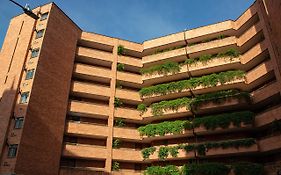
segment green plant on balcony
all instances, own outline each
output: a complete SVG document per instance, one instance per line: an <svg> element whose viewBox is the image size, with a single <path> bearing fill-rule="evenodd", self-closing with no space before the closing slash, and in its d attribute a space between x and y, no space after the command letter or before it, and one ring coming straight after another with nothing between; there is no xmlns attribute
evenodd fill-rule
<svg viewBox="0 0 281 175"><path fill-rule="evenodd" d="M191 164L185 165L182 169L182 173L185 175L228 175L230 172L230 167L225 165L221 163L205 163L203 164Z"/></svg>
<svg viewBox="0 0 281 175"><path fill-rule="evenodd" d="M125 126L124 120L122 118L119 118L115 119L115 121L114 126L118 127L122 127Z"/></svg>
<svg viewBox="0 0 281 175"><path fill-rule="evenodd" d="M234 171L234 174L237 175L260 175L264 174L264 169L262 165L260 164L245 162L238 162L240 163L233 164L232 167Z"/></svg>
<svg viewBox="0 0 281 175"><path fill-rule="evenodd" d="M173 165L168 165L164 167L158 166L152 166L147 168L144 173L146 175L181 175L181 171L180 170L177 166Z"/></svg>
<svg viewBox="0 0 281 175"><path fill-rule="evenodd" d="M232 59L240 56L240 52L238 50L231 48L224 52L221 52L216 54L210 55L211 54L203 55L199 56L201 57L191 58L187 59L184 63L189 65L196 64L200 62L201 62L201 63L206 65L209 61L216 58L229 57L231 62L232 60Z"/></svg>
<svg viewBox="0 0 281 175"><path fill-rule="evenodd" d="M139 127L138 130L141 136L145 135L149 137L153 137L157 135L164 136L164 135L169 133L173 134L177 134L181 133L186 129L192 129L192 126L190 122L189 121L185 121L178 120L174 121L166 121L161 123L155 124L150 124L143 126Z"/></svg>
<svg viewBox="0 0 281 175"><path fill-rule="evenodd" d="M117 97L115 97L114 100L114 107L119 107L123 105L123 102Z"/></svg>
<svg viewBox="0 0 281 175"><path fill-rule="evenodd" d="M163 64L154 66L147 68L142 68L140 71L142 75L152 75L156 73L159 74L163 74L165 75L169 73L174 73L172 74L179 72L180 70L180 65L176 62L168 61L170 62L167 62Z"/></svg>
<svg viewBox="0 0 281 175"><path fill-rule="evenodd" d="M112 171L119 171L120 169L120 164L118 162L114 161L112 163Z"/></svg>
<svg viewBox="0 0 281 175"><path fill-rule="evenodd" d="M160 49L162 50L158 49L153 53L156 54L157 54L170 51L178 49L185 47L185 45L181 45L183 46L177 46L165 49Z"/></svg>
<svg viewBox="0 0 281 175"><path fill-rule="evenodd" d="M164 95L170 93L176 92L180 92L187 89L194 89L199 86L208 87L213 87L218 85L218 83L223 84L227 82L233 81L235 80L244 78L245 74L245 72L240 70L235 70L237 71L229 71L217 73L212 74L199 77L193 78L187 80L183 80L175 82L160 84L153 86L142 88L139 92L142 97L146 96L157 95Z"/></svg>
<svg viewBox="0 0 281 175"><path fill-rule="evenodd" d="M117 49L117 54L120 55L124 55L125 50L124 52L124 46L123 45L119 45Z"/></svg>
<svg viewBox="0 0 281 175"><path fill-rule="evenodd" d="M203 126L208 130L214 130L217 128L224 128L224 129L229 127L231 123L235 126L240 128L242 123L247 125L248 124L252 124L254 120L254 113L253 113L249 111L241 111L243 112L226 113L215 115L208 116L204 117L196 118L192 121L194 128L199 128L197 127Z"/></svg>
<svg viewBox="0 0 281 175"><path fill-rule="evenodd" d="M168 157L169 153L169 147L160 147L158 151L158 157L160 160L164 160Z"/></svg>
<svg viewBox="0 0 281 175"><path fill-rule="evenodd" d="M115 139L113 139L112 146L112 148L116 149L120 148L121 144L121 140L117 138Z"/></svg>
<svg viewBox="0 0 281 175"><path fill-rule="evenodd" d="M177 99L166 101L162 101L158 103L154 103L151 105L150 105L152 112L153 115L156 116L162 115L165 111L170 110L177 111L180 107L184 107L189 105L192 99L185 97Z"/></svg>
<svg viewBox="0 0 281 175"><path fill-rule="evenodd" d="M122 89L123 88L120 81L117 80L116 83L115 87L118 89Z"/></svg>
<svg viewBox="0 0 281 175"><path fill-rule="evenodd" d="M141 112L141 114L145 113L147 111L147 107L146 104L140 104L137 106L137 110Z"/></svg>
<svg viewBox="0 0 281 175"><path fill-rule="evenodd" d="M142 149L142 151L141 151L143 159L148 159L150 156L151 155L156 151L156 148L154 147L150 147Z"/></svg>
<svg viewBox="0 0 281 175"><path fill-rule="evenodd" d="M117 66L117 71L124 71L125 69L125 65L121 63L118 63Z"/></svg>
<svg viewBox="0 0 281 175"><path fill-rule="evenodd" d="M216 92L199 95L192 99L192 100L189 104L189 109L194 108L192 109L197 110L198 106L199 106L204 103L209 102L211 102L219 104L225 102L226 99L231 98L246 99L244 100L250 101L250 94L247 92L242 92L236 89L232 89L230 90L218 91Z"/></svg>

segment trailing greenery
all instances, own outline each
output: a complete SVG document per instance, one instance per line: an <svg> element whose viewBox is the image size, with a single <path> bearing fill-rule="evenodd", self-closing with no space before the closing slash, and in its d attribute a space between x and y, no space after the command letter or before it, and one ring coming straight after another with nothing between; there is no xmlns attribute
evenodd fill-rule
<svg viewBox="0 0 281 175"><path fill-rule="evenodd" d="M199 44L206 43L212 41L223 39L229 37L226 35L221 34L221 35L216 36L218 37L210 38L197 42L193 43L189 43L188 46L193 46Z"/></svg>
<svg viewBox="0 0 281 175"><path fill-rule="evenodd" d="M191 58L187 59L185 62L185 64L191 65L200 62L204 64L206 64L211 60L215 58L229 57L232 58L230 59L235 58L240 56L240 52L238 50L231 48L224 52L221 52L216 54L210 55L211 54L203 55L199 56L201 57Z"/></svg>
<svg viewBox="0 0 281 175"><path fill-rule="evenodd" d="M118 63L117 66L117 71L124 71L125 67L125 65L121 63Z"/></svg>
<svg viewBox="0 0 281 175"><path fill-rule="evenodd" d="M217 128L224 128L224 129L229 127L231 123L235 126L237 127L241 127L241 124L252 124L254 120L254 113L253 113L249 111L241 111L243 112L226 113L215 115L208 116L199 118L195 118L192 122L192 123L195 129L196 128L202 126L203 126L208 130L214 130Z"/></svg>
<svg viewBox="0 0 281 175"><path fill-rule="evenodd" d="M182 174L187 175L228 175L230 172L230 167L225 165L221 163L205 163L203 164L192 164L186 165L183 167Z"/></svg>
<svg viewBox="0 0 281 175"><path fill-rule="evenodd" d="M142 149L142 151L141 151L143 159L148 159L150 155L152 155L156 150L156 148L154 147L150 147Z"/></svg>
<svg viewBox="0 0 281 175"><path fill-rule="evenodd" d="M181 67L180 66L177 62L174 62L170 61L168 62L167 62L163 64L158 65L147 68L142 68L140 71L142 75L151 75L156 73L159 74L165 74L165 75L169 73L174 73L172 74L179 72Z"/></svg>
<svg viewBox="0 0 281 175"><path fill-rule="evenodd" d="M116 149L120 148L121 142L121 140L119 139L113 139L112 146L112 148Z"/></svg>
<svg viewBox="0 0 281 175"><path fill-rule="evenodd" d="M117 54L120 55L124 55L124 46L123 45L119 45L117 49Z"/></svg>
<svg viewBox="0 0 281 175"><path fill-rule="evenodd" d="M114 107L119 107L124 104L123 103L118 97L115 97L114 102Z"/></svg>
<svg viewBox="0 0 281 175"><path fill-rule="evenodd" d="M138 130L141 136L145 135L149 137L153 137L157 135L164 136L164 135L169 133L174 134L178 134L182 132L186 129L192 129L192 126L190 122L189 121L185 121L178 120L174 121L166 121L161 123L155 124L147 124L149 125L139 127Z"/></svg>
<svg viewBox="0 0 281 175"><path fill-rule="evenodd" d="M232 165L234 172L235 175L262 175L264 171L263 166L260 164L245 162L239 162L241 163L237 163L233 165Z"/></svg>
<svg viewBox="0 0 281 175"><path fill-rule="evenodd" d="M160 50L158 49L153 53L156 54L157 54L170 51L173 50L179 49L185 47L185 45L181 45L183 46L178 46L165 49Z"/></svg>
<svg viewBox="0 0 281 175"><path fill-rule="evenodd" d="M163 111L171 110L176 111L181 107L189 106L189 103L190 105L192 99L191 98L183 97L184 98L180 98L173 100L163 101L156 103L152 103L154 104L150 105L152 112L153 115L156 116L162 115L165 112Z"/></svg>
<svg viewBox="0 0 281 175"><path fill-rule="evenodd" d="M155 124L150 124L137 128L141 136L145 135L149 137L153 137L159 135L159 136L163 136L166 134L177 134L181 133L185 130L191 130L193 127L196 128L203 126L208 130L214 130L217 128L227 128L232 124L237 127L241 127L241 124L252 124L254 120L254 113L253 113L249 111L244 111L240 112L226 113L221 114L208 116L197 118L196 118L192 121L185 120L167 121Z"/></svg>
<svg viewBox="0 0 281 175"><path fill-rule="evenodd" d="M115 87L119 89L122 89L122 86L120 81L118 80L117 79Z"/></svg>
<svg viewBox="0 0 281 175"><path fill-rule="evenodd" d="M169 165L164 167L158 166L152 166L147 168L144 173L146 175L181 175L181 171L180 170L177 166L173 165Z"/></svg>
<svg viewBox="0 0 281 175"><path fill-rule="evenodd" d="M186 145L184 148L186 152L188 152L196 150L200 156L204 156L205 155L207 150L209 149L216 148L222 148L224 149L232 147L237 148L237 149L241 147L249 147L255 144L256 142L257 141L253 138L246 138L244 139L232 140L228 140L217 142L209 142L198 144L194 144Z"/></svg>
<svg viewBox="0 0 281 175"><path fill-rule="evenodd" d="M122 127L125 126L124 120L122 118L119 118L115 119L115 121L114 126L118 127Z"/></svg>
<svg viewBox="0 0 281 175"><path fill-rule="evenodd" d="M187 164L180 168L174 165L168 165L164 167L160 166L154 166L148 167L145 171L144 175L228 175L233 169L234 175L262 175L263 173L263 165L254 163L244 162L239 162L233 165L228 165L221 163L215 162L211 162L209 163L205 163L197 164L193 163L191 164Z"/></svg>
<svg viewBox="0 0 281 175"><path fill-rule="evenodd" d="M163 64L152 66L147 68L143 68L140 70L141 74L146 75L160 74L164 74L165 75L169 73L173 73L174 74L179 72L181 68L182 65L187 64L189 65L198 63L199 62L206 64L211 60L215 58L228 57L232 60L232 58L236 58L236 57L240 56L240 55L239 51L233 48L231 48L226 51L211 55L209 54L199 56L201 57L191 58L187 59L185 62L181 63L173 62L174 61L169 61Z"/></svg>
<svg viewBox="0 0 281 175"><path fill-rule="evenodd" d="M232 90L227 90L214 92L205 94L199 95L193 98L189 98L185 97L172 100L163 101L156 103L154 103L150 105L152 112L153 115L156 116L162 115L165 111L170 110L176 111L181 107L186 107L189 109L193 108L194 110L198 109L196 108L203 103L208 102L212 102L219 103L224 102L227 98L231 97L240 98L245 98L246 100L250 100L250 94L247 92L239 92L241 91L234 89L230 89Z"/></svg>
<svg viewBox="0 0 281 175"><path fill-rule="evenodd" d="M119 171L120 167L120 164L118 162L114 161L113 163L112 161L112 171Z"/></svg>
<svg viewBox="0 0 281 175"><path fill-rule="evenodd" d="M147 106L144 104L140 104L137 106L137 110L141 112L142 114L147 111Z"/></svg>
<svg viewBox="0 0 281 175"><path fill-rule="evenodd" d="M245 74L245 72L240 70L235 70L237 71L229 71L217 73L212 74L199 77L193 78L187 80L183 80L175 82L160 84L153 86L142 88L139 92L142 97L144 96L159 95L164 95L170 93L176 92L180 92L187 89L194 89L199 86L208 87L213 87L218 85L218 83L223 84L227 82L232 81L238 79L244 78Z"/></svg>
<svg viewBox="0 0 281 175"><path fill-rule="evenodd" d="M242 92L236 89L230 89L232 90L227 90L214 92L205 94L199 95L192 99L192 100L188 107L189 107L189 109L193 108L195 111L199 105L200 106L203 103L208 102L221 103L225 101L226 99L231 97L238 98L238 99L242 98L248 101L250 101L250 94L247 92Z"/></svg>

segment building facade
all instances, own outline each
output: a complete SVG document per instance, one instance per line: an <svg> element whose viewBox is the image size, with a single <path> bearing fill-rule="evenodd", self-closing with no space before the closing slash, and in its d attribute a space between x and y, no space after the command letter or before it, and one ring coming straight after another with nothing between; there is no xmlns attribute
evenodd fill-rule
<svg viewBox="0 0 281 175"><path fill-rule="evenodd" d="M153 175L161 172L167 175L187 174L191 172L198 175L203 172L208 175L217 174L257 174L276 175L281 174L281 17L281 2L277 0L258 0L235 21L230 20L173 34L139 43L137 43L83 31L53 3L38 7L32 11L41 18L35 20L24 14L15 17L11 20L0 55L0 175L81 175L112 174L137 175L142 174Z"/></svg>

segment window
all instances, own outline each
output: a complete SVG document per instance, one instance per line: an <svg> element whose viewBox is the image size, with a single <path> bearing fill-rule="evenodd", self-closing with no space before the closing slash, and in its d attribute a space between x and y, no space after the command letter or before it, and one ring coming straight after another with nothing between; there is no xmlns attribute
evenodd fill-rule
<svg viewBox="0 0 281 175"><path fill-rule="evenodd" d="M17 151L17 149L18 145L16 144L12 144L14 145L9 145L8 152L8 157L11 158L12 158L16 157Z"/></svg>
<svg viewBox="0 0 281 175"><path fill-rule="evenodd" d="M48 18L48 12L43 14L42 13L40 20L41 21L42 21Z"/></svg>
<svg viewBox="0 0 281 175"><path fill-rule="evenodd" d="M31 58L37 57L39 53L39 49L38 48L36 49L32 49Z"/></svg>
<svg viewBox="0 0 281 175"><path fill-rule="evenodd" d="M29 97L29 92L25 92L21 94L20 103L27 103L28 95Z"/></svg>
<svg viewBox="0 0 281 175"><path fill-rule="evenodd" d="M26 74L25 80L28 80L33 78L34 72L35 69L30 69L32 70L28 70Z"/></svg>
<svg viewBox="0 0 281 175"><path fill-rule="evenodd" d="M34 38L38 39L36 38L41 38L42 37L44 33L44 29L40 30L36 32L36 37Z"/></svg>
<svg viewBox="0 0 281 175"><path fill-rule="evenodd" d="M23 127L24 118L22 117L17 117L19 118L15 118L15 124L14 128L17 129L19 129Z"/></svg>

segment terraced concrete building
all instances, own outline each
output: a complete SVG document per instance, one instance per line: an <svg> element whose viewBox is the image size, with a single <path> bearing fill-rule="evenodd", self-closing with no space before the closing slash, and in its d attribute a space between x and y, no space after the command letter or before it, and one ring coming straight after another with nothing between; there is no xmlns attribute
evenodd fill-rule
<svg viewBox="0 0 281 175"><path fill-rule="evenodd" d="M33 10L41 19L35 20L23 14L12 18L0 55L0 164L0 174L35 175L85 175L108 174L139 175L145 172L149 175L159 174L176 175L181 173L204 174L210 175L217 174L263 174L272 175L281 174L281 104L281 54L281 0L258 0L237 19L185 31L146 41L142 43L137 43L83 31L75 24L53 3L42 6Z"/></svg>

